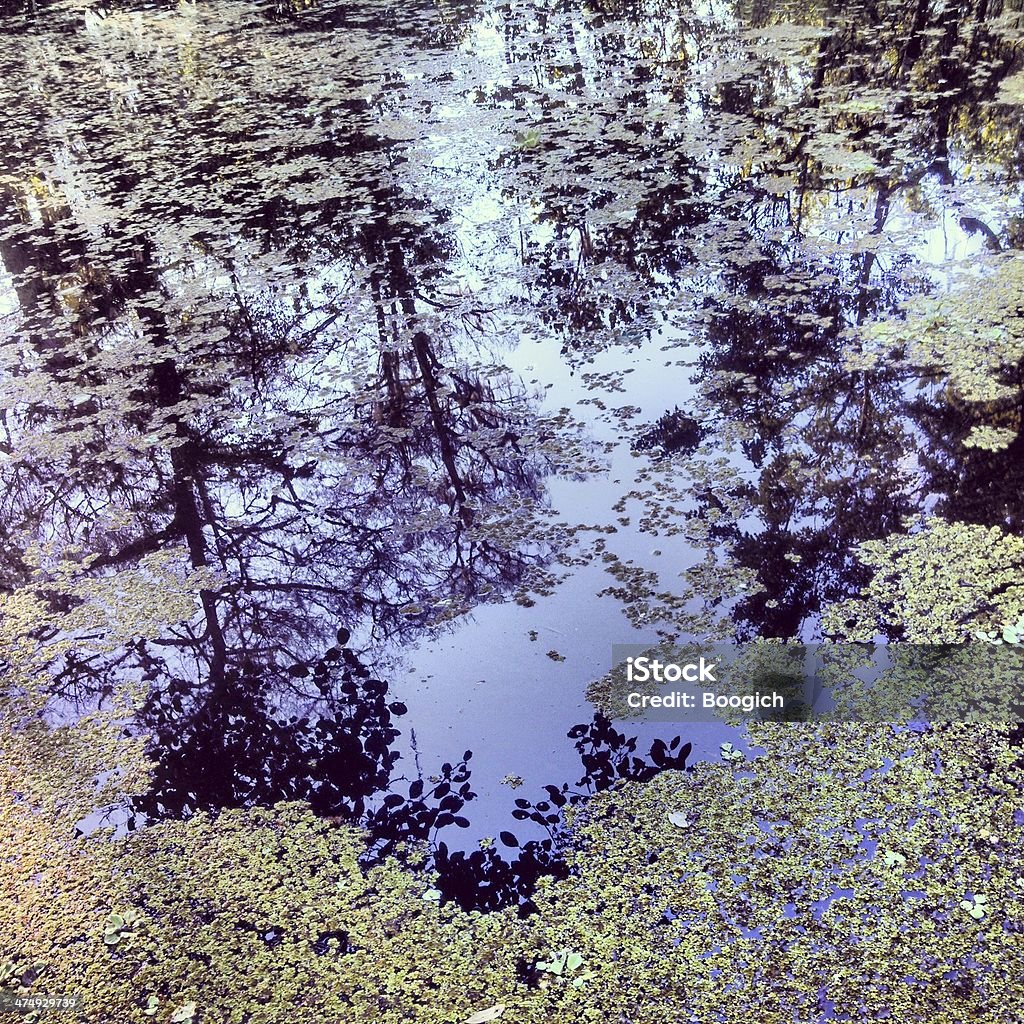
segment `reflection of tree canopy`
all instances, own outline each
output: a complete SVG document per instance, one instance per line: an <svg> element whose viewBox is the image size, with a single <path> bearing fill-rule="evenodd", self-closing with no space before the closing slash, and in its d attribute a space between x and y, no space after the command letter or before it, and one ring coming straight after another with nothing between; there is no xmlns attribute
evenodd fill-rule
<svg viewBox="0 0 1024 1024"><path fill-rule="evenodd" d="M198 678L211 692L259 677L278 685L288 665L313 657L340 624L365 642L404 636L534 582L564 533L545 524L544 475L587 465L567 414L547 417L496 354L507 338L539 329L581 362L610 341L700 340L696 399L635 432L634 448L657 456L642 498L653 511L669 488L691 514L667 525L710 553L690 578L695 597L730 610L740 632L791 635L867 579L850 554L861 541L903 531L906 516L926 506L981 525L1019 521L1019 439L998 444L1020 427L1019 356L992 370L1006 389L995 404L959 394L943 349L924 361L901 343L903 327L936 315L942 285L925 229L951 229L991 282L1021 242L1019 109L1008 86L1018 67L1019 18L1008 8L921 3L833 11L714 5L704 10L653 3L494 8L414 7L400 17L382 5L197 5L85 15L59 3L32 21L5 20L1 61L10 115L0 183L0 257L9 282L3 349L3 586L51 588L53 610L70 613L80 595L52 584L56 566L99 582L178 548L203 575L202 614L180 631L125 646L115 658L158 688ZM113 654L63 658L60 682L104 691ZM648 593L649 572L624 573Z"/></svg>
<svg viewBox="0 0 1024 1024"><path fill-rule="evenodd" d="M530 283L544 290L546 315L585 347L594 345L593 334L639 318L645 331L657 324L651 313L672 308L688 280L745 264L757 252L756 240L785 227L799 240L820 229L820 216L848 193L855 221L870 229L902 191L911 191L920 203L924 178L955 186L948 146L999 147L997 157L1015 167L1015 122L1009 110L986 108L1012 61L1012 20L994 18L999 11L923 3L916 5L870 5L835 11L714 5L703 13L660 3L604 4L588 9L510 9L502 20L508 73L479 98L505 109L521 132L507 160L515 169L508 186L531 203L538 229L525 237ZM962 221L969 231L991 231L964 209ZM989 125L968 120L989 117Z"/></svg>
<svg viewBox="0 0 1024 1024"><path fill-rule="evenodd" d="M3 181L0 256L13 288L3 360L4 586L48 598L49 613L35 636L52 642L65 630L81 643L57 647L47 666L51 691L92 700L139 678L150 690L136 717L158 756L150 789L131 809L150 818L291 798L364 825L383 853L464 820L457 813L471 796L464 757L428 785L415 778L396 802L393 716L403 712L345 644L320 658L326 636L358 629L359 644L406 636L535 580L559 538L544 531L544 479L554 462L574 469L570 440L537 414L533 399L510 371L493 364L483 334L490 313L454 279L458 250L444 196L423 195L401 138L388 135L392 99L405 82L402 57L431 60L391 17L358 16L336 60L318 65L306 56L311 34L339 29L343 8L293 33L256 24L239 36L241 12L187 6L176 12L117 12L53 22L48 41L8 55L15 71L40 86L14 119ZM200 617L153 637L151 616L141 637L91 648L85 638L107 591L142 566L151 592L160 557L180 552L202 582ZM47 47L55 46L81 74L67 78ZM503 900L515 899L522 881L513 869ZM170 621L181 616L180 599L164 608Z"/></svg>
<svg viewBox="0 0 1024 1024"><path fill-rule="evenodd" d="M336 645L311 663L291 665L285 687L294 714L282 709L281 686L269 687L251 662L228 674L198 701L191 686L179 679L151 692L138 717L138 727L149 731L160 756L145 794L132 799L128 823L133 829L140 813L151 820L234 807L273 806L287 800L301 800L319 814L362 827L368 839L367 863L429 850L440 892L465 908L490 910L513 904L529 914L537 881L544 876L564 877L568 869L563 854L572 840L562 813L623 780L648 781L664 770L684 770L692 747L679 738L653 741L646 756L637 754L637 740L618 732L602 714L570 730L585 774L574 784L546 785L547 800L516 799L512 818L540 825L547 835L522 841L508 829L499 833L503 848L517 851L510 860L489 843L470 853L450 850L438 833L449 826L470 827L462 809L477 796L472 789L469 749L457 763L444 762L438 775L409 777L400 773L396 718L407 713L404 703L388 700L388 683L375 677L348 645L347 631L341 630Z"/></svg>
<svg viewBox="0 0 1024 1024"><path fill-rule="evenodd" d="M252 661L228 670L217 684L199 693L186 680L174 679L150 693L138 716L138 728L148 731L159 756L147 793L131 801L130 828L140 813L149 819L180 818L228 807L271 806L283 800L303 800L317 813L362 825L372 839L370 856L393 854L398 843L424 844L433 841L437 830L452 824L468 827L468 820L458 814L475 795L469 785L469 750L457 764L445 763L438 777L410 779L399 773L395 719L406 712L405 704L388 699L388 683L376 678L348 646L347 631L339 631L338 644L308 663L295 663L274 686Z"/></svg>
<svg viewBox="0 0 1024 1024"><path fill-rule="evenodd" d="M680 412L703 425L705 444L655 468L658 481L639 491L647 521L666 524L660 508L674 500L690 501L689 539L709 549L709 559L691 573L692 595L736 618L742 633L791 636L866 581L850 554L860 541L903 531L906 516L937 501L945 514L978 522L1013 524L1019 517L1018 439L1003 453L989 439L1020 428L1018 349L1008 347L1010 392L999 407L962 399L942 382L958 373L952 357L911 358L898 349L867 365L858 355L876 322L904 319L906 301L941 287L933 236L940 227L969 255L1020 245L1019 177L1024 138L1006 83L1019 64L1020 13L991 4L972 8L923 2L911 5L870 5L835 11L743 7L698 18L674 10L649 30L654 5L603 5L589 16L525 15L508 30L532 56L533 78L521 73L502 100L525 114L510 188L526 187L537 206L532 261L545 270L532 279L551 318L582 352L593 351L629 307L629 341L668 322L705 341L694 384L701 398ZM678 618L676 594L647 597L651 574L613 562L616 578L637 582L608 591L624 598L637 625L665 615L687 629L722 629L715 615ZM667 417L637 432L634 447L665 455L654 439L669 426ZM993 292L988 298L994 329L1012 313ZM679 192L669 206L650 201L656 181ZM594 35L580 44L581 23Z"/></svg>
<svg viewBox="0 0 1024 1024"><path fill-rule="evenodd" d="M475 339L486 312L447 285L455 249L444 208L402 177L406 145L380 128L404 82L402 59L414 55L426 66L435 55L403 42L393 19L363 10L334 59L309 58L309 44L345 15L339 6L297 33L254 23L241 33L244 9L185 6L178 11L116 12L80 20L49 11L50 36L4 52L10 82L34 82L31 95L11 106L0 250L17 302L3 356L6 429L3 508L7 586L30 581L21 547L37 535L93 577L117 572L151 552L184 544L192 564L217 571L221 585L203 591L204 620L163 648L194 657L213 682L248 661L299 659L340 623L364 622L378 636L399 634L522 584L547 555L543 536L530 528L542 506L547 428L514 377L490 366ZM48 48L56 47L76 73L67 76ZM138 648L152 673L153 644Z"/></svg>
<svg viewBox="0 0 1024 1024"><path fill-rule="evenodd" d="M603 717L573 730L584 778L516 801L513 819L549 830L540 841L505 831L473 852L448 850L437 830L466 824L469 751L432 777L403 777L395 719L405 711L367 667L366 647L412 637L481 602L534 586L567 531L546 523L545 477L589 466L567 410L549 417L499 356L508 340L535 333L578 365L611 345L696 346L692 399L671 398L625 439L645 460L635 484L641 530L679 534L706 558L688 572L690 592L657 594L657 573L604 553L637 624L790 637L821 619L825 634L964 643L1024 615L1021 535L1021 2L735 3L412 4L224 0L87 11L72 3L0 4L0 93L7 113L0 169L0 668L7 835L15 837L12 936L0 960L50 956L59 979L117 977L116 998L87 1013L142 1009L142 983L168 997L198 977L219 987L201 1013L237 1010L238 979L269 999L261 1014L329 991L334 1016L467 1020L505 991L530 1019L623 1012L623 977L642 979L633 1016L656 1022L682 1005L709 1020L744 1012L933 1017L950 1006L1002 1020L1013 984L1020 753L991 731L757 728L769 756L680 776L690 749L656 740L647 759ZM142 830L126 859L97 842L68 856L58 832L101 801L133 792L138 816L194 816L191 825ZM99 699L140 683L138 706L65 731L48 728L28 670L41 664L51 693ZM96 942L98 902L141 908L161 939L110 952ZM433 901L490 909L527 899L545 873L564 883L540 890L537 928L509 933L510 914L468 919ZM147 732L164 753L145 790L142 757L112 780L106 770L119 736ZM208 821L198 810L297 798L342 821L309 821L293 808ZM491 957L450 999L448 963L467 935ZM362 884L353 862L384 852L437 870L436 890L386 862ZM587 959L588 993L543 977L541 956ZM454 943L421 969L420 920ZM331 985L306 984L295 972L330 952ZM624 373L586 378L630 398ZM945 666L963 688L970 647ZM413 985L415 1002L394 1000L396 976Z"/></svg>
<svg viewBox="0 0 1024 1024"><path fill-rule="evenodd" d="M949 405L937 392L906 402L905 381L921 368L887 365L852 371L846 357L862 329L934 286L921 251L898 233L938 216L990 248L1014 245L1020 227L1004 208L976 209L977 162L997 188L1019 170L1020 131L1002 97L1018 28L1011 12L923 3L835 12L714 7L703 13L651 3L542 10L415 10L404 28L383 7L324 4L269 22L243 6L91 15L83 25L51 13L51 38L7 55L12 78L37 83L13 121L4 256L20 308L23 348L9 358L9 401L42 442L11 438L10 521L28 531L40 493L26 459L46 460L52 517L107 569L181 539L195 564L219 566L227 579L218 599L260 601L261 622L231 628L250 637L297 630L294 602L329 619L363 617L389 633L416 625L440 593L457 609L524 580L534 557L520 542L534 528L542 448L554 430L535 421L516 382L481 359L483 334L502 331L522 300L584 356L610 337L644 337L668 321L700 330L708 348L701 364L712 447L741 423L738 450L762 479L715 498L756 513L766 528L752 537L722 516L705 539L724 543L770 587L742 613L760 629L789 630L830 596L791 565L819 564L841 593L851 545L891 530L921 502L920 468L908 453L941 444L924 439ZM453 133L435 108L451 74L486 23L501 44L494 75L471 80L459 180L424 130ZM457 220L496 195L503 212L468 246ZM71 85L45 47L58 46L110 102ZM472 144L477 119L495 145ZM498 523L480 510L518 509ZM936 482L958 475L944 459ZM345 40L325 54L324 37Z"/></svg>

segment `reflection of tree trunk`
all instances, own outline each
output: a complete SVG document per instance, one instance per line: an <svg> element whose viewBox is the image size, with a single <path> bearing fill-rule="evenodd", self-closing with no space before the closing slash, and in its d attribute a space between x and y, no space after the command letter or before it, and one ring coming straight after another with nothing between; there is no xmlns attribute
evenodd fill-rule
<svg viewBox="0 0 1024 1024"><path fill-rule="evenodd" d="M460 519L466 526L473 522L473 512L466 504L467 498L464 485L458 469L451 433L437 394L439 386L435 371L440 364L433 352L429 338L424 332L417 330L413 333L412 343L439 448L440 454L458 503ZM389 255L392 289L410 328L414 328L417 320L417 311L409 272L404 263L401 251L397 246L392 246Z"/></svg>
<svg viewBox="0 0 1024 1024"><path fill-rule="evenodd" d="M171 494L173 517L167 531L185 538L192 567L208 567L207 546L203 531L203 520L197 501L197 480L202 464L197 441L192 432L175 413L171 418L178 442L169 449L172 472ZM199 591L212 651L209 674L215 693L223 686L227 654L226 643L219 619L216 597L210 590ZM158 407L168 409L178 405L185 396L177 360L169 355L154 367L153 377ZM137 257L124 283L129 295L160 294L160 282L149 264L150 244L145 240L136 245ZM155 349L171 349L172 343L165 313L148 305L139 305L137 312L149 331Z"/></svg>
<svg viewBox="0 0 1024 1024"><path fill-rule="evenodd" d="M459 473L449 430L437 396L438 384L434 371L435 361L431 350L429 337L419 330L413 337L413 344L439 445L442 460L459 504L460 517L466 525L470 525L473 519L472 510L467 507L465 490Z"/></svg>
<svg viewBox="0 0 1024 1024"><path fill-rule="evenodd" d="M390 426L399 426L405 422L404 406L405 402L405 392L400 376L400 362L398 353L388 348L382 353L381 364L388 396L389 407L388 422Z"/></svg>
<svg viewBox="0 0 1024 1024"><path fill-rule="evenodd" d="M176 436L184 442L171 447L173 516L172 529L186 539L192 565L197 568L208 566L207 547L203 531L203 519L198 506L196 494L196 483L201 461L198 453L196 440L190 431L175 417ZM204 589L200 594L212 650L210 666L210 678L216 692L223 682L227 655L226 644L219 618L216 599L212 592ZM165 359L153 371L160 406L169 407L177 404L182 398L181 378L174 359ZM162 316L147 310L151 316Z"/></svg>
<svg viewBox="0 0 1024 1024"><path fill-rule="evenodd" d="M565 30L566 42L570 52L574 58L572 66L573 72L573 85L581 94L585 88L585 81L583 73L583 68L575 33L571 21L567 21Z"/></svg>
<svg viewBox="0 0 1024 1024"><path fill-rule="evenodd" d="M898 66L899 75L905 79L911 66L920 58L923 48L923 32L927 26L930 7L930 0L918 0L914 15L913 21L909 30L907 42L900 54Z"/></svg>
<svg viewBox="0 0 1024 1024"><path fill-rule="evenodd" d="M388 397L387 421L390 426L401 426L405 421L405 392L401 381L399 354L388 344L384 301L379 273L375 273L370 276L378 334L381 351L381 368Z"/></svg>
<svg viewBox="0 0 1024 1024"><path fill-rule="evenodd" d="M40 246L35 242L36 232L28 239L24 223L20 217L8 215L0 218L0 259L11 277L21 311L27 322L35 323L43 304L43 300L48 290L40 264L49 262L40 250ZM10 205L14 207L14 197L8 193ZM34 272L29 272L29 268L33 268Z"/></svg>
<svg viewBox="0 0 1024 1024"><path fill-rule="evenodd" d="M866 322L869 313L868 306L870 276L876 261L875 253L869 250L864 253L859 275L856 324L860 326ZM892 188L879 182L877 186L874 220L872 235L879 235L883 231L890 212Z"/></svg>
<svg viewBox="0 0 1024 1024"><path fill-rule="evenodd" d="M870 277L876 262L876 253L867 250L864 254L859 276L856 324L861 327L869 318ZM862 446L867 435L869 415L873 408L870 396L870 387L874 382L875 376L872 372L865 370L860 372L860 381L862 388L861 412L856 437L858 447ZM892 188L880 183L877 188L873 230L872 234L878 235L883 231L891 209Z"/></svg>

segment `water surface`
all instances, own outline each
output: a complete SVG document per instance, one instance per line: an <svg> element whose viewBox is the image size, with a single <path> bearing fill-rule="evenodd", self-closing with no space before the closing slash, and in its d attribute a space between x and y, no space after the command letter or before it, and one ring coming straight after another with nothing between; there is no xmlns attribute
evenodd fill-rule
<svg viewBox="0 0 1024 1024"><path fill-rule="evenodd" d="M60 709L93 707L130 683L149 694L131 729L150 732L162 772L133 818L312 793L362 814L386 792L474 751L471 844L503 827L514 795L500 780L519 775L535 791L582 773L567 730L593 717L586 686L609 669L610 645L677 637L829 639L821 616L861 591L869 575L854 555L860 543L914 529L921 515L1021 529L1022 185L1020 17L1016 5L658 3L179 3L90 8L74 3L4 5L0 70L6 115L0 191L2 579L4 591L41 593L48 612L34 636L57 646L40 671ZM326 656L388 683L373 748L341 756L354 698L337 675L311 671ZM704 757L735 734L722 724L686 737ZM347 796L318 784L329 773L361 780Z"/></svg>

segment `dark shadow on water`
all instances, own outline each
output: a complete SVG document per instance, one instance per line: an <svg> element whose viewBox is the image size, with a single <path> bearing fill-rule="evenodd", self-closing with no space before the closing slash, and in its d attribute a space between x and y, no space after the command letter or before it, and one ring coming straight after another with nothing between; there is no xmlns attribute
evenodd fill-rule
<svg viewBox="0 0 1024 1024"><path fill-rule="evenodd" d="M684 770L692 745L656 739L645 756L637 754L637 740L617 731L602 714L569 730L584 771L576 783L547 784L545 800L516 799L509 821L529 822L545 831L545 837L521 841L510 829L499 832L500 848L491 844L470 853L452 849L439 837L443 829L472 827L464 808L478 796L472 789L469 749L431 776L408 777L400 771L395 720L406 713L405 704L388 699L388 683L376 678L347 644L347 632L341 630L338 643L315 662L291 666L290 677L311 682L322 697L308 713L287 715L251 663L225 675L218 691L192 709L184 685L154 691L141 713L138 727L151 735L150 749L156 760L150 791L133 801L127 825L237 807L268 806L287 800L307 801L316 814L364 829L369 841L363 860L367 867L389 856L406 862L425 845L429 851L428 867L437 872L439 899L456 901L463 909L489 911L515 904L525 916L534 909L530 898L540 877L568 874L564 853L574 840L562 813L622 780L647 781L663 770Z"/></svg>

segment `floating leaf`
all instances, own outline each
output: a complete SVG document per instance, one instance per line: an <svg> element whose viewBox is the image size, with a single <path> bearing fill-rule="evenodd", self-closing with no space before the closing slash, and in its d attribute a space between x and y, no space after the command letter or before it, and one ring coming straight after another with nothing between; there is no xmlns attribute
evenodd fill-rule
<svg viewBox="0 0 1024 1024"><path fill-rule="evenodd" d="M486 1024L499 1018L504 1013L505 1005L500 1003L479 1011L475 1012L465 1019L464 1024Z"/></svg>
<svg viewBox="0 0 1024 1024"><path fill-rule="evenodd" d="M1021 71L1004 80L996 97L997 102L1010 105L1024 105L1024 71Z"/></svg>
<svg viewBox="0 0 1024 1024"><path fill-rule="evenodd" d="M696 822L696 816L691 813L678 811L676 812L670 812L667 817L669 822L673 825L680 828L690 828Z"/></svg>
<svg viewBox="0 0 1024 1024"><path fill-rule="evenodd" d="M906 866L906 857L898 852L887 850L884 855L884 865L891 870L895 870Z"/></svg>
<svg viewBox="0 0 1024 1024"><path fill-rule="evenodd" d="M998 451L1008 448L1017 437L1017 430L981 425L973 428L963 442L964 448L973 448L990 451Z"/></svg>

